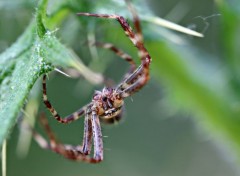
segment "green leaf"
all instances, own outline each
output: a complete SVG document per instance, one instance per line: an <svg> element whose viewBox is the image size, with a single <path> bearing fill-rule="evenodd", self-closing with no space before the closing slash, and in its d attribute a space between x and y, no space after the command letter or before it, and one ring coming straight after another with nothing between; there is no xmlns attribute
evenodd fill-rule
<svg viewBox="0 0 240 176"><path fill-rule="evenodd" d="M44 25L45 18L46 6L47 1L44 0L39 3L39 7L37 11L36 20L33 20L29 26L19 39L13 45L0 55L0 122L0 145L9 134L16 121L18 115L26 100L31 89L36 81L43 73L47 73L57 67L61 67L66 68L71 67L76 69L88 80L95 84L100 83L104 80L101 75L93 72L86 67L73 52L60 43L58 39L54 36L55 32L47 31Z"/></svg>
<svg viewBox="0 0 240 176"><path fill-rule="evenodd" d="M10 62L10 66L8 68L8 74L5 74L0 86L1 91L0 104L0 120L2 121L0 125L0 145L7 136L16 121L16 118L30 90L37 79L42 73L49 71L53 68L47 64L42 60L41 60L39 55L34 52L33 53L29 50L16 57L15 62ZM1 60L1 55L0 58Z"/></svg>
<svg viewBox="0 0 240 176"><path fill-rule="evenodd" d="M240 113L234 107L235 101L230 97L233 97L231 87L228 86L227 82L224 83L209 79L204 72L203 61L208 60L208 67L215 68L210 61L210 56L201 51L201 56L195 52L193 47L184 45L180 46L164 41L157 41L153 40L146 43L153 58L152 69L154 77L167 88L168 96L172 99L170 108L180 107L180 109L187 109L187 111L191 111L197 118L197 122L201 122L202 126L216 136L220 137L228 141L240 156ZM218 73L214 72L216 78L225 79L226 82L229 78L227 72L221 71L223 72L218 71ZM207 73L211 76L211 71ZM195 70L191 69L195 67Z"/></svg>

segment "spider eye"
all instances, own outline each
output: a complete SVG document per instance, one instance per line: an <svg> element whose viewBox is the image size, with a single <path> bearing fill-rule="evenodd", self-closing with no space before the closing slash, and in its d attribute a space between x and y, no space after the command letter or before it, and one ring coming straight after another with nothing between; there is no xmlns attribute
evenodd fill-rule
<svg viewBox="0 0 240 176"><path fill-rule="evenodd" d="M107 97L102 97L102 101L106 102L107 101Z"/></svg>

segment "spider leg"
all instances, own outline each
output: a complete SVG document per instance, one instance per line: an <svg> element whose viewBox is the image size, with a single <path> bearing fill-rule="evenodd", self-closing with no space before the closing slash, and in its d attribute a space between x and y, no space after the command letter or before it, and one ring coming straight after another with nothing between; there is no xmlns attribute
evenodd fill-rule
<svg viewBox="0 0 240 176"><path fill-rule="evenodd" d="M56 137L52 131L50 127L47 119L44 113L41 113L40 118L40 122L41 124L44 128L50 141L49 147L52 148L57 148L55 147L59 145L57 141ZM35 135L34 136L35 138Z"/></svg>
<svg viewBox="0 0 240 176"><path fill-rule="evenodd" d="M135 71L136 67L136 63L134 61L131 56L125 53L121 50L116 47L113 44L109 43L105 43L97 42L93 44L96 45L98 47L99 47L111 50L113 52L118 56L129 63L130 64L130 68L128 72L125 74L124 79L126 78ZM114 84L109 84L112 85Z"/></svg>
<svg viewBox="0 0 240 176"><path fill-rule="evenodd" d="M133 17L133 23L135 28L137 32L136 34L138 38L138 41L139 39L142 43L143 41L143 37L141 28L140 19L138 16L136 11L135 8L134 8L129 0L125 0L126 3L128 8L131 13Z"/></svg>
<svg viewBox="0 0 240 176"><path fill-rule="evenodd" d="M46 77L45 73L43 76L42 86L43 92L43 99L44 103L47 108L51 113L54 117L55 119L61 123L65 123L63 124L69 123L78 119L82 116L89 105L87 105L81 108L75 112L71 114L64 118L61 117L57 112L54 107L53 107L48 99L47 94Z"/></svg>
<svg viewBox="0 0 240 176"><path fill-rule="evenodd" d="M51 147L47 140L41 135L31 127L30 128L27 124L28 129L32 131L32 135L34 139L38 144L41 148L46 149L50 149Z"/></svg>
<svg viewBox="0 0 240 176"><path fill-rule="evenodd" d="M93 111L92 114L91 119L93 131L93 136L94 150L94 154L93 159L97 162L99 162L103 160L103 146L102 135L101 128L100 124L99 117L95 111Z"/></svg>
<svg viewBox="0 0 240 176"><path fill-rule="evenodd" d="M84 123L84 132L82 148L82 153L86 154L86 155L90 154L92 143L92 129L91 118L90 118L88 113L86 113Z"/></svg>
<svg viewBox="0 0 240 176"><path fill-rule="evenodd" d="M118 56L129 63L131 66L129 72L130 73L132 73L136 68L136 64L130 55L129 55L125 53L121 50L116 47L113 44L109 43L105 43L97 42L93 44L96 45L98 47L99 47L111 50L113 52Z"/></svg>
<svg viewBox="0 0 240 176"><path fill-rule="evenodd" d="M128 72L127 72L123 78L125 78L122 80L124 80L135 71L136 67L136 63L134 61L131 56L125 53L121 50L114 46L113 44L109 43L93 42L95 43L91 43L91 45L95 45L95 46L110 50L116 54L118 56L129 63L130 64L130 68ZM110 87L112 87L114 85L112 80L107 78L105 80L105 84Z"/></svg>
<svg viewBox="0 0 240 176"><path fill-rule="evenodd" d="M69 158L77 161L84 161L90 163L98 163L102 161L103 159L103 145L101 129L99 118L96 112L95 111L89 112L87 112L90 117L91 121L92 128L91 132L92 131L93 138L94 152L93 157L92 157L85 155L80 154L76 155L73 156L75 157ZM66 157L68 158L70 157Z"/></svg>
<svg viewBox="0 0 240 176"><path fill-rule="evenodd" d="M116 87L116 91L123 90L130 86L131 85L135 82L136 82L136 81L143 71L143 69L144 69L142 65L140 65L134 72L129 75Z"/></svg>
<svg viewBox="0 0 240 176"><path fill-rule="evenodd" d="M50 142L50 145L48 142L44 137L35 131L33 131L33 136L35 140L39 145L41 148L50 150L59 154L69 159L74 160L77 158L75 157L81 158L78 156L82 156L82 160L85 161L85 157L87 161L87 157L88 159L87 155L82 154L80 150L79 151L79 146L74 146L66 144L59 143L55 141Z"/></svg>
<svg viewBox="0 0 240 176"><path fill-rule="evenodd" d="M141 74L137 77L137 79L133 84L129 85L126 86L126 88L120 91L118 91L120 99L121 98L125 98L131 95L139 90L146 84L150 77L149 76L149 72L148 68L144 68L143 66L144 69Z"/></svg>
<svg viewBox="0 0 240 176"><path fill-rule="evenodd" d="M92 131L91 120L88 114L87 116L87 113L84 122L84 131L82 147L81 145L76 146L72 146L68 145L68 148L73 148L79 152L84 154L86 155L90 154L92 142ZM40 117L40 121L42 125L47 133L48 136L50 140L50 144L51 148L55 148L58 144L57 140L48 123L46 116L43 113ZM66 148L66 145L65 146Z"/></svg>
<svg viewBox="0 0 240 176"><path fill-rule="evenodd" d="M77 157L74 156L82 155L83 158L85 158L88 156L78 152L75 146L73 146L66 144L57 143L57 141L53 146L53 142L51 145L51 143L49 144L47 140L41 135L35 131L33 131L33 136L35 140L39 145L41 148L50 150L59 154L69 159L73 159Z"/></svg>
<svg viewBox="0 0 240 176"><path fill-rule="evenodd" d="M133 90L132 88L131 91L129 87L128 91L125 91L126 95L122 94L122 98L127 96L127 94L131 94L143 87L145 85L149 78L149 66L151 62L151 58L148 52L143 43L142 34L140 26L140 21L134 9L131 5L128 0L126 0L126 1L134 19L134 24L137 31L137 33L134 33L134 32L125 19L121 16L113 14L112 15L104 14L83 13L78 13L78 15L89 16L96 17L100 18L115 19L119 22L125 33L131 41L137 48L138 49L138 53L141 59L141 64L136 70L123 80L123 82L117 86L116 91L117 92L118 92L127 88L136 82L138 82L137 85L133 86Z"/></svg>
<svg viewBox="0 0 240 176"><path fill-rule="evenodd" d="M51 150L58 153L63 153L64 149L64 145L63 145L58 142L57 141L55 136L51 130L49 125L48 124L46 117L43 115L42 114L40 121L41 123L44 127L47 132L47 136L50 138L50 142L49 142L40 134L36 131L34 129L30 128L33 134L33 136L35 140L41 148Z"/></svg>
<svg viewBox="0 0 240 176"><path fill-rule="evenodd" d="M80 146L73 146L66 144L64 144L64 145L58 142L56 137L52 131L50 127L47 119L45 115L45 114L42 113L40 117L40 122L41 124L44 128L50 141L49 148L50 149L58 153L62 153L62 150L65 150L65 148L71 148L81 153L83 153L83 149L82 149L83 147L79 145ZM35 134L38 134L35 132L34 136L35 138ZM38 136L40 136L39 133ZM38 140L37 142L39 143Z"/></svg>
<svg viewBox="0 0 240 176"><path fill-rule="evenodd" d="M124 17L118 15L112 14L113 15L105 14L100 14L88 13L84 13L80 12L82 13L77 13L77 15L88 16L100 18L112 19L116 19L118 21L125 32L125 33L134 45L138 48L139 52L139 55L141 59L143 64L149 65L151 61L151 57L149 56L148 52L144 46L144 45L141 39L134 33L132 29L129 25Z"/></svg>
<svg viewBox="0 0 240 176"><path fill-rule="evenodd" d="M84 147L80 146L81 145L75 146L67 144L63 144L59 142L57 142L56 138L49 125L46 117L44 116L45 115L41 116L41 123L44 127L47 133L48 138L50 139L50 143L41 135L35 131L36 130L31 129L33 132L33 136L35 140L39 145L41 148L50 150L59 154L63 156L68 159L78 161L83 161L89 163L97 163L101 161L102 161L102 154L97 154L100 153L98 148L97 150L96 148L96 155L93 157L88 156L89 153L87 154L84 153ZM83 140L83 144L87 141L89 143L85 144L85 145L90 148L86 149L90 152L90 149L92 137L92 133L95 134L92 130L92 128L87 128L89 132L85 132L84 139L87 135L88 137L89 138ZM88 122L87 124L85 123L85 127L86 125L90 126L93 120L91 115L90 119L85 120L85 122ZM99 129L100 125L101 124L99 124L95 126L96 129ZM98 137L102 136L100 135L101 136L98 135L94 141L98 141L99 141ZM98 123L96 119L96 123L94 121L94 125L95 124ZM98 146L95 147L99 148L99 142L98 142ZM100 151L102 151L102 149L100 146ZM100 129L100 134L101 134L101 130ZM97 130L97 134L99 131ZM100 142L101 144L101 140L100 138Z"/></svg>

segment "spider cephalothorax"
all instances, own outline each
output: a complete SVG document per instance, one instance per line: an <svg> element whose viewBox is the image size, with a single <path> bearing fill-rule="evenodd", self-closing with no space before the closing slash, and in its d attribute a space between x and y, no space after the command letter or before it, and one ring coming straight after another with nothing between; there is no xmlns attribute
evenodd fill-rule
<svg viewBox="0 0 240 176"><path fill-rule="evenodd" d="M118 49L113 45L109 43L95 43L96 46L108 49L114 52L124 60L128 62L131 66L128 72L124 77L122 82L120 82L115 88L106 87L101 91L96 91L91 102L68 116L64 118L60 116L51 104L47 96L46 75L43 76L43 97L44 103L55 119L61 123L67 124L78 119L85 114L84 127L84 132L82 145L74 146L57 142L55 137L48 124L47 119L43 115L41 121L47 132L50 142L48 142L38 133L34 132L35 139L42 148L48 149L60 154L69 159L77 161L83 161L91 163L97 163L103 160L103 145L101 128L100 124L100 120L106 123L111 123L118 122L121 118L122 111L125 98L130 96L142 88L146 84L149 79L149 67L151 60L151 58L143 42L143 38L140 26L140 21L135 11L129 2L127 4L133 16L133 22L136 32L134 32L127 22L122 16L116 15L100 14L82 13L78 13L78 15L109 19L114 19L118 21L127 36L138 50L139 56L141 60L141 64L137 67L133 59L127 54ZM92 145L94 149L94 155L90 156Z"/></svg>
<svg viewBox="0 0 240 176"><path fill-rule="evenodd" d="M92 100L93 106L93 108L96 108L96 110L101 120L102 120L105 122L110 122L114 120L116 116L117 117L116 120L117 121L121 119L118 119L122 111L123 104L124 102L123 100L115 90L116 89L104 87L102 91L95 91L95 93Z"/></svg>

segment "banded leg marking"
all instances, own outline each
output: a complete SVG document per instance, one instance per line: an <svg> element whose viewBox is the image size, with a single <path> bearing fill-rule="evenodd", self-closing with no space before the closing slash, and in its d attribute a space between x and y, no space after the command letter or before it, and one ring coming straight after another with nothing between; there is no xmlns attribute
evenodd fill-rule
<svg viewBox="0 0 240 176"><path fill-rule="evenodd" d="M125 53L121 50L114 46L113 44L109 43L105 43L95 42L97 43L93 43L98 47L99 47L111 50L113 52L118 56L129 63L131 67L130 68L129 74L130 73L132 73L136 68L136 64L130 55L129 55Z"/></svg>
<svg viewBox="0 0 240 176"><path fill-rule="evenodd" d="M93 111L91 117L92 126L93 130L93 137L94 149L94 153L93 160L96 160L94 161L99 162L103 160L103 146L102 135L100 123L99 118L95 111Z"/></svg>
<svg viewBox="0 0 240 176"><path fill-rule="evenodd" d="M141 28L140 19L137 14L136 10L135 9L132 5L129 0L125 0L128 8L131 13L133 17L133 23L136 30L136 34L138 38L138 41L139 39L142 43L143 41L143 37Z"/></svg>
<svg viewBox="0 0 240 176"><path fill-rule="evenodd" d="M119 22L125 32L125 33L136 47L138 48L140 57L143 63L150 64L151 60L150 56L149 56L148 52L144 46L142 40L140 38L142 37L138 37L138 35L134 33L132 29L124 18L124 17L118 15L112 14L113 15L103 14L85 13L77 13L77 15L88 16L100 18L115 19ZM136 24L136 22L135 21L135 25L137 25L139 29L136 30L138 30L140 29L140 25Z"/></svg>
<svg viewBox="0 0 240 176"><path fill-rule="evenodd" d="M97 163L101 161L102 161L102 157L98 157L98 155L96 155L96 158L88 156L89 155L84 154L83 147L79 145L78 146L74 146L67 144L63 144L59 142L57 142L56 138L51 129L45 116L41 116L41 123L46 131L47 133L47 135L50 141L50 143L41 135L35 131L33 129L33 135L35 140L39 145L41 148L50 150L59 154L70 160L83 161L89 163ZM95 126L95 128L100 129L100 124L97 122L98 125ZM85 141L90 141L91 139L91 137L87 139L82 140ZM92 123L92 119L85 120ZM91 144L91 142L86 145L88 146L92 145ZM93 131L89 130L90 133L93 133ZM98 153L99 149L96 149L97 152L95 153ZM94 138L98 138L100 136L96 135L98 136ZM95 121L94 124L96 124ZM92 136L92 135L93 134L89 135ZM100 140L99 138L98 141Z"/></svg>
<svg viewBox="0 0 240 176"><path fill-rule="evenodd" d="M43 75L42 87L43 91L43 99L44 103L47 108L51 113L57 121L61 122L59 123L65 123L63 124L69 123L78 119L83 115L86 109L89 105L87 105L73 113L68 116L64 118L61 117L57 112L54 107L53 107L48 99L47 94L46 77L46 75Z"/></svg>
<svg viewBox="0 0 240 176"><path fill-rule="evenodd" d="M121 98L125 98L131 95L139 90L146 84L150 77L149 76L149 70L148 68L144 68L143 72L141 73L143 74L139 74L136 81L132 84L130 85L120 92L120 96Z"/></svg>

